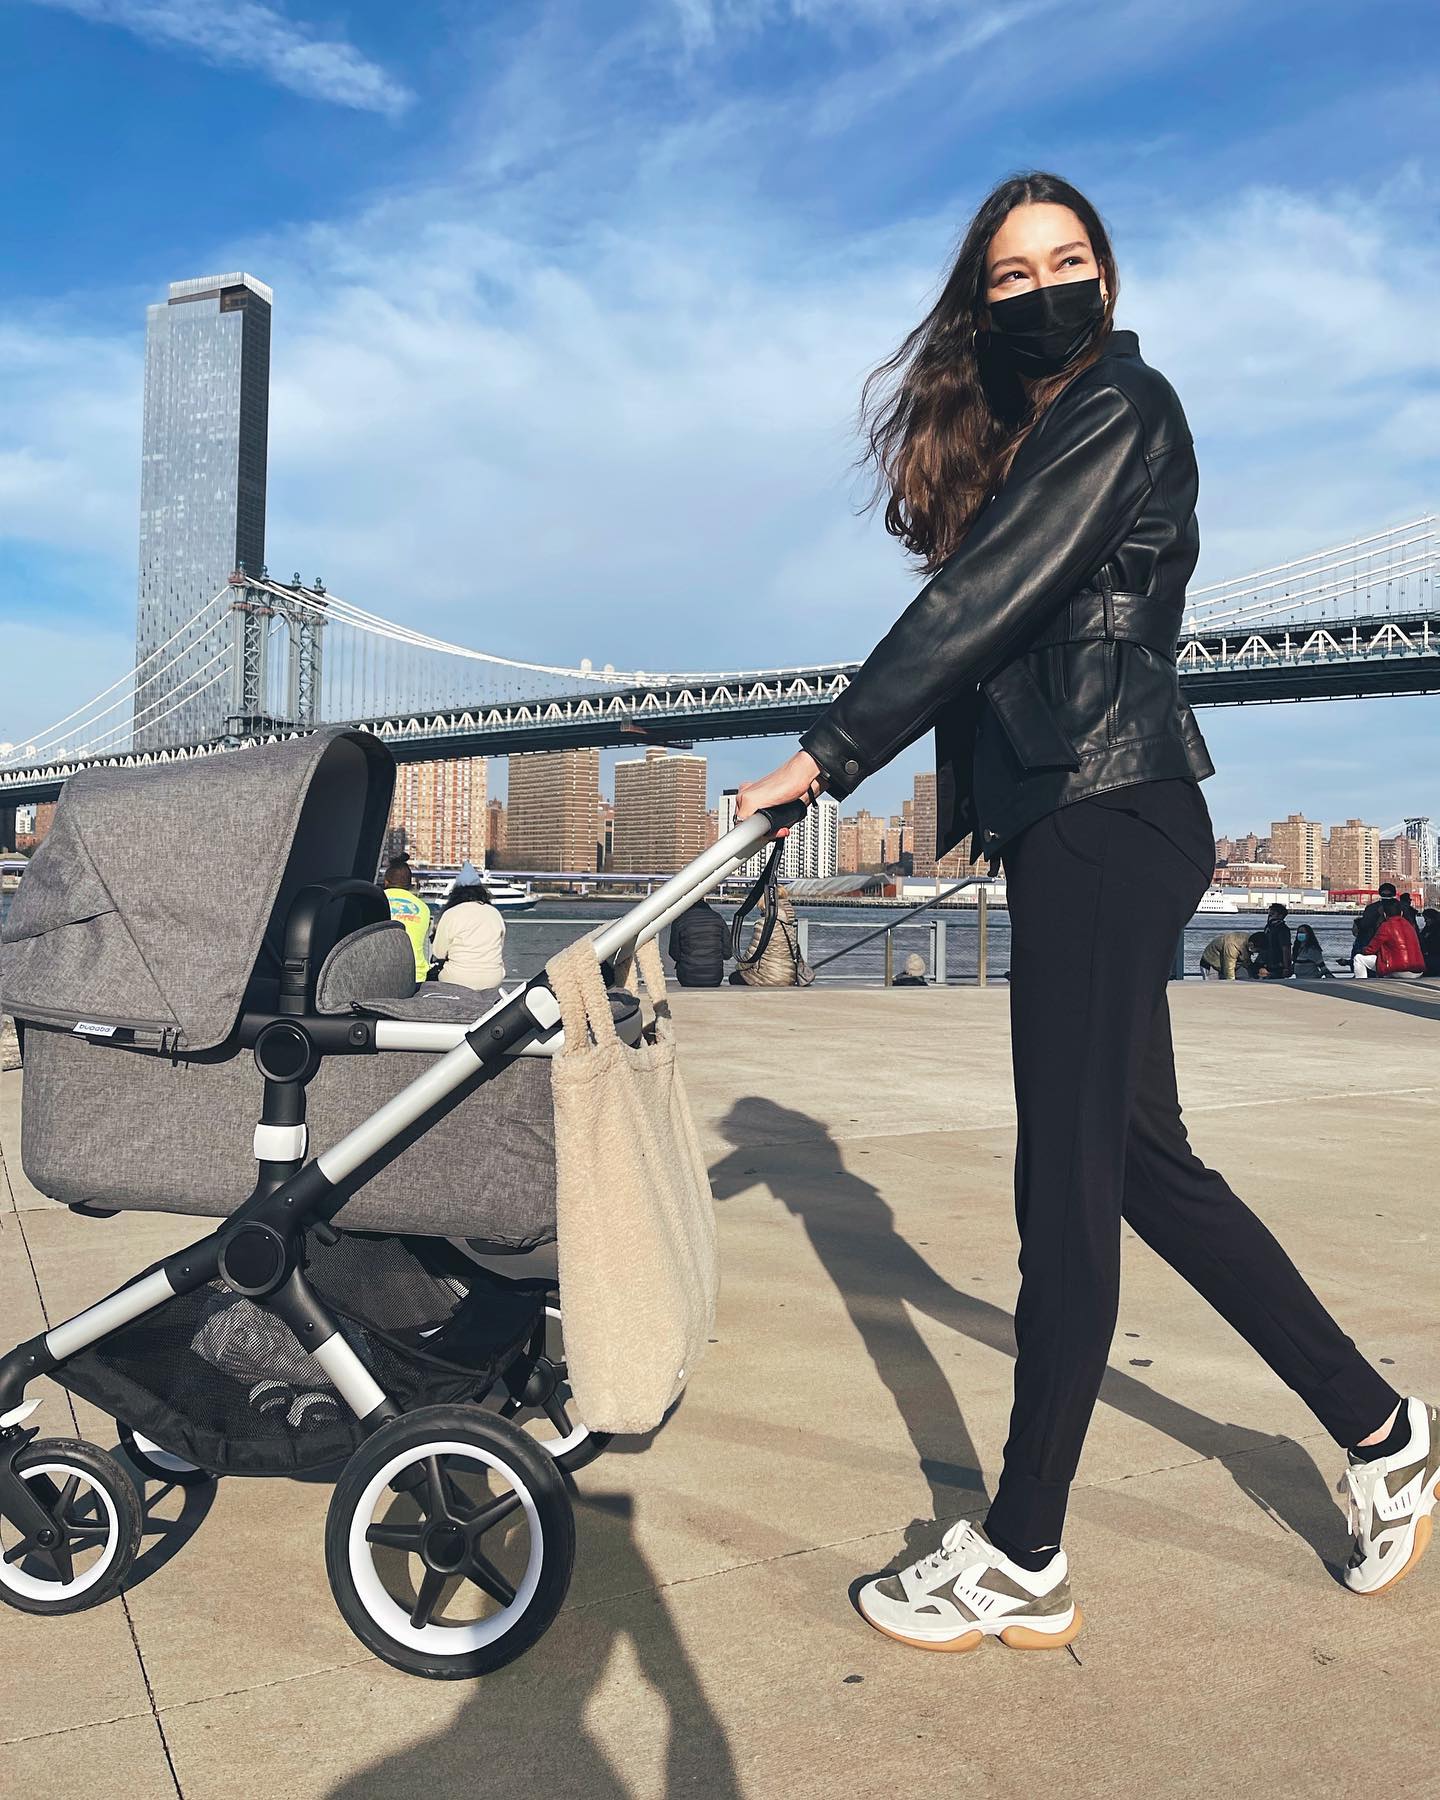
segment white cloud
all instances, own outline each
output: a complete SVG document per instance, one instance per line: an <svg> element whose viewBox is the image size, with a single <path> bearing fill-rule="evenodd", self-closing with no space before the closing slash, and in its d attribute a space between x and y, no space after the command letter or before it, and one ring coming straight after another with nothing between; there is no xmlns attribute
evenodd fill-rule
<svg viewBox="0 0 1440 1800"><path fill-rule="evenodd" d="M393 116L403 111L412 101L412 93L343 38L326 38L257 0L87 0L29 0L36 4L123 29L162 47L192 52L213 65L257 69L277 84L309 98Z"/></svg>

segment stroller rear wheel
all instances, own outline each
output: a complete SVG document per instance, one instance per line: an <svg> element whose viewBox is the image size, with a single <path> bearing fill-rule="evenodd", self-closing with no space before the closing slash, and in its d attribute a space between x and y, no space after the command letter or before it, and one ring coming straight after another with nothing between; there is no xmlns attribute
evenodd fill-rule
<svg viewBox="0 0 1440 1800"><path fill-rule="evenodd" d="M117 1420L117 1433L120 1445L127 1458L142 1476L171 1486L188 1487L201 1485L213 1479L210 1472L183 1459Z"/></svg>
<svg viewBox="0 0 1440 1800"><path fill-rule="evenodd" d="M436 1680L485 1675L520 1657L550 1627L567 1593L574 1561L574 1520L569 1496L554 1461L517 1428L475 1406L460 1404L417 1408L375 1431L349 1459L333 1494L326 1529L327 1574L340 1612L356 1636L379 1658L408 1672Z"/></svg>
<svg viewBox="0 0 1440 1800"><path fill-rule="evenodd" d="M572 1473L594 1461L610 1445L611 1434L590 1430L575 1413L564 1350L562 1313L558 1303L548 1302L525 1351L506 1371L492 1393L500 1401L499 1416L516 1424L565 1470Z"/></svg>
<svg viewBox="0 0 1440 1800"><path fill-rule="evenodd" d="M131 1476L108 1452L80 1440L36 1439L15 1458L14 1469L49 1518L49 1524L28 1534L7 1518L0 1521L0 1599L20 1611L54 1616L78 1612L102 1604L120 1590L139 1550L144 1513Z"/></svg>

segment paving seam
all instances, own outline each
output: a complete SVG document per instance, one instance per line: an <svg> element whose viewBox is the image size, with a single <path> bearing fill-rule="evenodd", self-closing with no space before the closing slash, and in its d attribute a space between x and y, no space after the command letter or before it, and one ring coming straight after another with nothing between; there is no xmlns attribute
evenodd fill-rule
<svg viewBox="0 0 1440 1800"><path fill-rule="evenodd" d="M1399 1096L1440 1094L1440 1085L1432 1083L1405 1087L1390 1086L1378 1090L1351 1089L1273 1097L1227 1099L1183 1104L1185 1115L1303 1104L1328 1103L1352 1099L1386 1099ZM970 1125L938 1124L873 1128L852 1133L833 1124L826 1127L826 1135L833 1144L918 1136L953 1136L1013 1129L1013 1112L1001 1120ZM819 1138L747 1139L744 1149L758 1151L798 1148L819 1143ZM729 1155L736 1147L727 1143L724 1154Z"/></svg>
<svg viewBox="0 0 1440 1800"><path fill-rule="evenodd" d="M119 1598L146 1693L150 1716L153 1721L176 1795L183 1799L183 1793L169 1742L157 1707L153 1688L141 1649L136 1626L130 1605L128 1592L122 1591Z"/></svg>
<svg viewBox="0 0 1440 1800"><path fill-rule="evenodd" d="M165 1713L172 1714L191 1707L206 1705L247 1694L266 1691L281 1686L322 1678L332 1673L367 1666L382 1670L385 1666L378 1658L367 1654L332 1665L327 1665L264 1681L168 1703L159 1710ZM177 1781L177 1791L183 1793Z"/></svg>
<svg viewBox="0 0 1440 1800"><path fill-rule="evenodd" d="M59 1727L34 1733L0 1739L0 1749L39 1741L53 1736L68 1735L103 1728L113 1724L147 1717L148 1713L143 1709L130 1712L125 1712L101 1719L88 1720L80 1724Z"/></svg>

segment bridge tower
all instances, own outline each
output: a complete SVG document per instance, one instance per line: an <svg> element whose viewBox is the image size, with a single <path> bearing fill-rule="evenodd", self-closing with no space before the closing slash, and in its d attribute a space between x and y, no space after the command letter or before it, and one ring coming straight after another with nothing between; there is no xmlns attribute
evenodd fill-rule
<svg viewBox="0 0 1440 1800"><path fill-rule="evenodd" d="M324 606L324 589L320 583L300 601L301 584L297 575L293 594L262 576L260 584L250 580L242 566L228 580L235 595L231 605L234 652L232 706L226 729L235 736L297 726L309 730L319 723L324 619L317 609ZM278 617L285 622L288 652L285 703L283 714L272 707L270 694L271 660L269 652L270 622Z"/></svg>

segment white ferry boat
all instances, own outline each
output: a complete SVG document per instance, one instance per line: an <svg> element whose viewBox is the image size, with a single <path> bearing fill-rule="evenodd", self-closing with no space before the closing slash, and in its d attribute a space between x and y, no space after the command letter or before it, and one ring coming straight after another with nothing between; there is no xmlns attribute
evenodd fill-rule
<svg viewBox="0 0 1440 1800"><path fill-rule="evenodd" d="M529 911L539 904L540 896L534 894L529 883L522 884L488 873L484 877L486 889L491 902L501 912L512 913ZM449 897L459 871L455 868L424 868L415 870L416 888L421 898L433 906L443 904Z"/></svg>
<svg viewBox="0 0 1440 1800"><path fill-rule="evenodd" d="M1232 897L1219 888L1211 887L1201 899L1196 908L1196 914L1238 914L1241 909Z"/></svg>

